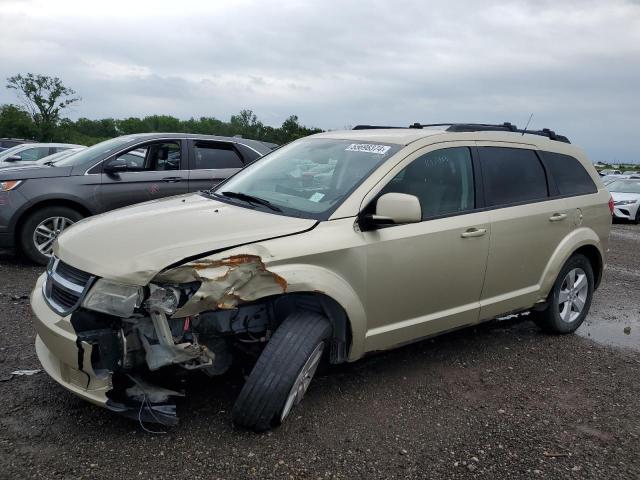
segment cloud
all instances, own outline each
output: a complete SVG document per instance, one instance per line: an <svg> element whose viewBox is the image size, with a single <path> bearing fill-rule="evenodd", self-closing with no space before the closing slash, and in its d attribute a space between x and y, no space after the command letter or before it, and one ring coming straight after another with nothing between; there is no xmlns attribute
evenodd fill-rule
<svg viewBox="0 0 640 480"><path fill-rule="evenodd" d="M372 1L238 1L216 2L196 0L177 5L174 1L132 1L89 2L77 0L4 0L0 7L0 77L30 71L57 75L82 95L83 101L72 113L73 117L139 116L156 113L172 114L184 118L205 115L226 118L243 108L252 108L265 123L280 124L289 114L297 114L304 124L335 129L358 123L408 124L417 121L510 121L523 124L533 111L533 127L550 127L566 134L598 160L640 160L634 138L640 124L636 117L640 107L640 5L631 1L488 1L482 2ZM13 101L10 92L0 92L0 102Z"/></svg>

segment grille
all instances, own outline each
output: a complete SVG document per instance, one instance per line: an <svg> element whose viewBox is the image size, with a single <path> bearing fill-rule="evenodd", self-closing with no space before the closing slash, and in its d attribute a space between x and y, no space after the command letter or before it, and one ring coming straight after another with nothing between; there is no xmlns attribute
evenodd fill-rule
<svg viewBox="0 0 640 480"><path fill-rule="evenodd" d="M91 277L90 273L84 272L61 261L59 261L57 267L57 272L63 277L70 281L79 285L84 285L88 282Z"/></svg>
<svg viewBox="0 0 640 480"><path fill-rule="evenodd" d="M43 291L45 299L50 307L57 313L61 315L67 315L71 313L79 306L95 278L91 274L82 271L65 263L54 257L47 268L47 277L46 281L43 285Z"/></svg>

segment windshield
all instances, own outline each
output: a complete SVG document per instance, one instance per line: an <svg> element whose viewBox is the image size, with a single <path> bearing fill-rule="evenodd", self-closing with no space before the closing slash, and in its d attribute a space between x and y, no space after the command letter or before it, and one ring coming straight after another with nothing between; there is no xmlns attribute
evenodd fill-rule
<svg viewBox="0 0 640 480"><path fill-rule="evenodd" d="M609 192L624 193L636 193L640 194L640 181L617 180L607 185Z"/></svg>
<svg viewBox="0 0 640 480"><path fill-rule="evenodd" d="M311 138L296 141L277 150L250 165L215 189L216 196L224 196L226 192L244 195L246 203L252 204L254 208L269 208L257 202L251 202L246 196L256 197L271 206L271 210L279 210L286 214L307 218L324 219L375 169L399 150L401 146L377 143L367 143L348 140L324 139L315 139ZM240 197L236 194L232 201L237 202Z"/></svg>
<svg viewBox="0 0 640 480"><path fill-rule="evenodd" d="M62 167L80 165L84 163L89 162L95 159L99 156L113 151L126 144L130 143L133 139L127 136L128 137L119 137L102 142L94 145L66 158L56 162L55 167Z"/></svg>
<svg viewBox="0 0 640 480"><path fill-rule="evenodd" d="M66 150L50 155L39 160L35 163L42 165L43 164L55 163L61 161L61 160L70 156L82 150L84 150L79 148L70 149Z"/></svg>

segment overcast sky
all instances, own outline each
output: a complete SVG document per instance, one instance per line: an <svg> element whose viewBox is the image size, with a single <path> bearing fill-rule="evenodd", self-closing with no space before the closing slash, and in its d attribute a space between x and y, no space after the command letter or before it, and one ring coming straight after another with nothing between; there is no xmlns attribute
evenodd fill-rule
<svg viewBox="0 0 640 480"><path fill-rule="evenodd" d="M96 118L170 114L181 118L212 116L225 120L243 108L252 109L264 123L277 126L290 114L297 114L303 124L331 130L361 123L405 124L446 121L513 122L522 127L533 112L532 128L552 127L586 149L594 160L640 161L640 2L630 0L440 1L369 1L323 0L314 1L128 0L0 0L0 80L17 73L32 72L58 76L82 96L82 101L68 116ZM0 88L0 103L15 102L14 92Z"/></svg>

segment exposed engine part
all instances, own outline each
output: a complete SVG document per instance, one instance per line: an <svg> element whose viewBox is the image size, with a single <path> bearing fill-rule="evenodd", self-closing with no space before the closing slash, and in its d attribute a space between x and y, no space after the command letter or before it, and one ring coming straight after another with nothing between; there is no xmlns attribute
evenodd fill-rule
<svg viewBox="0 0 640 480"><path fill-rule="evenodd" d="M143 321L138 322L135 327L140 332L142 344L146 352L146 360L149 370L154 371L164 366L181 363L184 368L193 369L212 365L215 355L204 345L199 344L196 336L192 335L191 341L177 343L174 338L165 313L155 309L150 312L151 323ZM157 343L151 342L157 339Z"/></svg>

